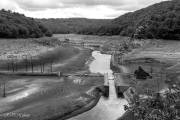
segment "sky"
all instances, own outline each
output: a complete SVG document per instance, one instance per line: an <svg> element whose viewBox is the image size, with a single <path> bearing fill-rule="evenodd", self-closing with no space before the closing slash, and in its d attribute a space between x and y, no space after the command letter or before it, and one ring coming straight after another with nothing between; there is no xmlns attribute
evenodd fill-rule
<svg viewBox="0 0 180 120"><path fill-rule="evenodd" d="M0 9L4 8L5 9L12 10L13 12L17 12L22 13L29 17L38 18L75 18L83 18L104 19L110 19L118 17L123 14L137 10L148 6L166 0L0 0Z"/></svg>

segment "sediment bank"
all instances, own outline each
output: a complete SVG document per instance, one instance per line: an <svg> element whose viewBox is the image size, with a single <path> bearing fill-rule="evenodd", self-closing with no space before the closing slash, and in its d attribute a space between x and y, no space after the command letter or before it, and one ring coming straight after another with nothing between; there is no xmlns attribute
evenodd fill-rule
<svg viewBox="0 0 180 120"><path fill-rule="evenodd" d="M93 99L92 97L87 104L79 108L72 111L67 112L66 114L54 116L50 118L44 119L45 120L65 120L73 117L88 111L92 109L92 108L96 106L101 97L101 95L98 89L98 87L96 87L91 91L94 96L93 95Z"/></svg>

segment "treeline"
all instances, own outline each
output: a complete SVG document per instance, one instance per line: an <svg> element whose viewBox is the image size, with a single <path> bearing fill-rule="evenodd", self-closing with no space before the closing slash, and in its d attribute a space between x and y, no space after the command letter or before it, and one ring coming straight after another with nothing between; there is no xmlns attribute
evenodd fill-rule
<svg viewBox="0 0 180 120"><path fill-rule="evenodd" d="M113 20L112 20L111 24L100 26L102 27L89 28L79 31L79 33L83 34L87 34L108 35L118 35L134 37L141 38L148 38L153 39L151 38L164 39L173 39L180 40L180 0L170 0L172 1L167 1L159 3L137 11L128 13L117 18Z"/></svg>
<svg viewBox="0 0 180 120"><path fill-rule="evenodd" d="M112 21L108 19L94 19L78 18L58 18L56 19L52 18L50 19L36 19L36 21L40 22L45 26L51 30L54 34L61 34L78 33L82 33L79 31L82 31L86 29L91 30L95 29L93 28L98 28L103 25L106 24L108 24Z"/></svg>
<svg viewBox="0 0 180 120"><path fill-rule="evenodd" d="M99 36L104 35L110 36L113 35L119 35L121 30L121 28L117 25L119 24L109 23L108 24L104 24L100 26L95 26L82 29L79 31L78 30L78 34L93 35L101 35Z"/></svg>
<svg viewBox="0 0 180 120"><path fill-rule="evenodd" d="M14 12L13 12L9 10L7 11L3 9L1 10L0 11L0 38L36 38L46 36L52 36L52 33L43 25L39 22L36 21L32 18L27 17L22 14L21 14Z"/></svg>

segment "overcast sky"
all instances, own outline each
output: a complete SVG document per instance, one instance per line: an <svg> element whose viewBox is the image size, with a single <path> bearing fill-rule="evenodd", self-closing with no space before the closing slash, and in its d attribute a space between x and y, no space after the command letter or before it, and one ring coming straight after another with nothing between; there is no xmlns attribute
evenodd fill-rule
<svg viewBox="0 0 180 120"><path fill-rule="evenodd" d="M152 4L157 3L165 0L0 0L0 8L9 9L13 11L19 12L24 14L29 17L40 18L64 18L75 17L96 18L106 18L104 19L114 18L119 16L127 12L134 11Z"/></svg>

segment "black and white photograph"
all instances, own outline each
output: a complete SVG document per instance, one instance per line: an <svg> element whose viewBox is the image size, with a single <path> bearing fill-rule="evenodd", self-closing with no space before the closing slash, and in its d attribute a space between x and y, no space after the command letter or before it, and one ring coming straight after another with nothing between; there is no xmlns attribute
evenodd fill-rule
<svg viewBox="0 0 180 120"><path fill-rule="evenodd" d="M180 120L180 0L0 0L0 120Z"/></svg>

